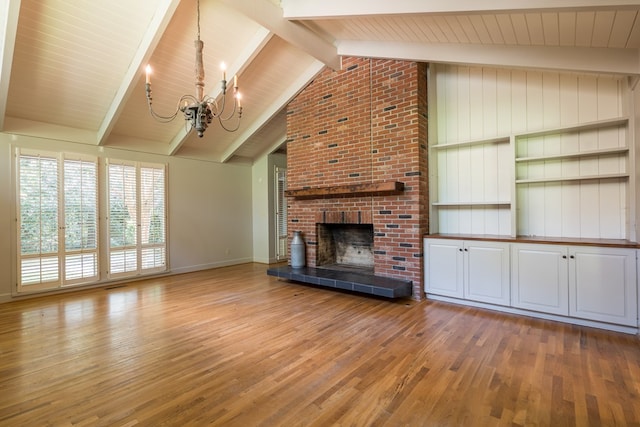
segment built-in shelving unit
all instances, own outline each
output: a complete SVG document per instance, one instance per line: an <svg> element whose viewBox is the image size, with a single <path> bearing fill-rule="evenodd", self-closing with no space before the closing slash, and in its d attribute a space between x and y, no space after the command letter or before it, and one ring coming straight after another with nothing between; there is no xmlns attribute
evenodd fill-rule
<svg viewBox="0 0 640 427"><path fill-rule="evenodd" d="M637 260L640 216L637 186L640 155L636 150L638 125L634 114L638 101L627 79L611 75L583 75L549 71L504 69L447 64L434 64L430 69L429 97L434 112L429 130L430 235L424 238L425 290L428 298L634 333L638 332Z"/></svg>
<svg viewBox="0 0 640 427"><path fill-rule="evenodd" d="M611 119L503 135L487 138L432 144L431 148L437 184L431 209L435 224L448 220L451 210L457 210L457 216L479 218L474 222L504 222L508 217L509 225L495 225L487 232L515 236L522 230L528 236L527 226L523 225L523 218L532 217L527 212L533 208L522 201L535 191L527 185L572 183L587 188L608 180L628 182L630 178L629 167L630 151L626 134L629 121L625 116ZM485 193L493 196L484 200L471 190L464 194L458 189L478 185ZM489 161L491 165L473 172L467 171L475 166L476 160ZM560 141L569 141L562 147L567 152L559 152ZM611 132L614 138L600 135L602 131ZM580 137L590 143L581 148ZM487 219L487 215L502 219ZM545 145L551 139L555 144ZM509 182L505 187L504 181L507 177ZM629 236L614 236L622 239ZM450 180L460 180L456 184ZM505 210L510 213L505 217ZM496 172L497 167L502 173Z"/></svg>

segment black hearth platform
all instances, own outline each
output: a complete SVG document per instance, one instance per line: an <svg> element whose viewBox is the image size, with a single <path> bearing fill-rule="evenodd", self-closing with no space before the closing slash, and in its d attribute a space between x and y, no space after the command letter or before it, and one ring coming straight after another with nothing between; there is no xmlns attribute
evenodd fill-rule
<svg viewBox="0 0 640 427"><path fill-rule="evenodd" d="M294 269L289 266L280 266L282 267L269 268L266 274L279 278L332 288L363 293L390 298L394 298L407 297L412 295L412 281L378 276L371 274L343 271L309 267Z"/></svg>

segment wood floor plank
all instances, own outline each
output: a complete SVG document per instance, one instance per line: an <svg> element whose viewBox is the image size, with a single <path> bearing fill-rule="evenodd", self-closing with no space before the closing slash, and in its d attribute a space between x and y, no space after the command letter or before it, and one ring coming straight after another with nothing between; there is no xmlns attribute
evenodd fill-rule
<svg viewBox="0 0 640 427"><path fill-rule="evenodd" d="M430 301L388 300L281 281L266 275L266 266L258 264L236 266L134 282L122 286L87 290L0 304L0 426L58 425L63 426L328 426L378 426L611 425L640 426L640 339L635 336Z"/></svg>

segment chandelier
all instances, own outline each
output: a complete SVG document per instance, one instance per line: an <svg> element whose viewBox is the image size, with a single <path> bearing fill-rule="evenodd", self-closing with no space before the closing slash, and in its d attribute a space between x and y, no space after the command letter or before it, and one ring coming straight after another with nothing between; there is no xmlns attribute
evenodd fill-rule
<svg viewBox="0 0 640 427"><path fill-rule="evenodd" d="M185 127L189 123L191 129L195 129L199 137L203 137L205 131L213 119L217 119L223 129L229 132L235 132L239 127L242 111L237 75L233 78L233 109L226 117L224 116L226 104L227 92L226 67L223 62L221 67L223 74L221 85L221 91L222 95L219 100L204 94L204 83L203 48L204 44L200 39L200 1L197 0L197 40L195 40L196 57L195 72L195 95L183 95L179 100L176 109L171 115L165 116L156 113L152 107L151 84L150 79L151 69L150 65L146 65L146 81L145 85L147 102L151 116L159 122L167 123L175 119L179 112L184 113ZM233 119L230 126L225 123Z"/></svg>

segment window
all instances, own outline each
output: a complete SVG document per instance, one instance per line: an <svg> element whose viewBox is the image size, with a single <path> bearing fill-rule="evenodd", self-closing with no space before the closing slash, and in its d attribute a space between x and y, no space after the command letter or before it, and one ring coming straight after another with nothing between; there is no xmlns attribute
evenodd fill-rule
<svg viewBox="0 0 640 427"><path fill-rule="evenodd" d="M276 235L277 242L276 259L279 261L287 259L287 200L285 195L286 187L286 168L275 167L276 213Z"/></svg>
<svg viewBox="0 0 640 427"><path fill-rule="evenodd" d="M165 170L164 165L141 164L130 162L109 161L108 169L109 276L114 277L126 276L166 270L166 213Z"/></svg>
<svg viewBox="0 0 640 427"><path fill-rule="evenodd" d="M17 159L18 211L18 291L42 290L95 281L98 277L97 160L92 157L41 152L18 149L16 155Z"/></svg>
<svg viewBox="0 0 640 427"><path fill-rule="evenodd" d="M76 154L46 152L16 148L16 180L17 292L30 292L98 282L100 278L99 260L103 259L110 278L128 277L166 270L166 198L165 165L112 161L107 161L104 199L107 205L103 210L107 220L103 227L99 227L98 158ZM108 255L100 256L100 246ZM105 234L101 240L100 228Z"/></svg>

